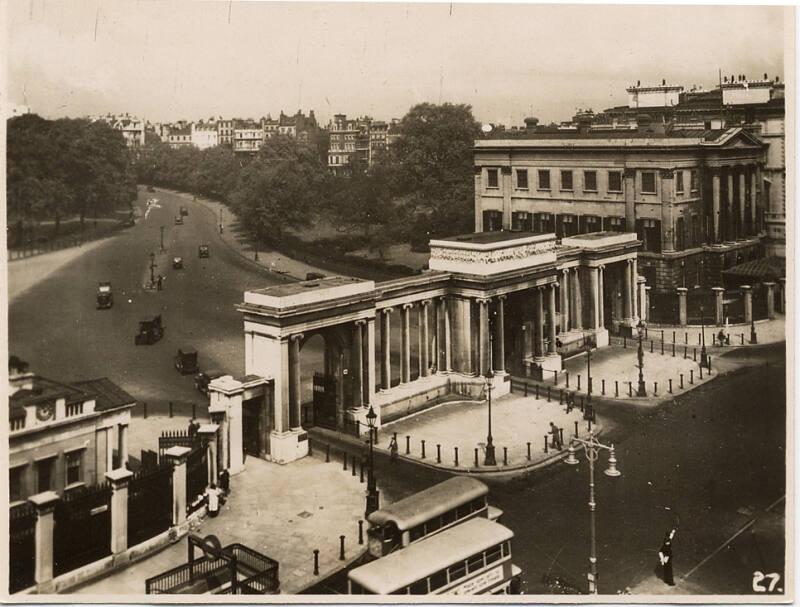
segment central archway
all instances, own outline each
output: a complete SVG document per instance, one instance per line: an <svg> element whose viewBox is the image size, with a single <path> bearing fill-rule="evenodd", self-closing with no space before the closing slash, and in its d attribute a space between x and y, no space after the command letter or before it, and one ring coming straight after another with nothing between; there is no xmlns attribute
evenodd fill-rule
<svg viewBox="0 0 800 607"><path fill-rule="evenodd" d="M317 426L338 429L343 426L345 404L350 396L351 389L345 362L348 358L350 349L347 339L347 332L341 327L335 326L306 333L300 345L300 359L302 422L304 427Z"/></svg>

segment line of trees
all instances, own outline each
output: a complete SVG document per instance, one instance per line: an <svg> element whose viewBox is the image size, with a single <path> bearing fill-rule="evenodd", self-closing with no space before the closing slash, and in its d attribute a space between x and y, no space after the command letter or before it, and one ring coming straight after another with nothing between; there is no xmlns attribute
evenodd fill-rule
<svg viewBox="0 0 800 607"><path fill-rule="evenodd" d="M136 197L136 178L122 134L103 122L92 122L82 119L68 119L48 120L34 114L28 114L7 120L7 217L11 232L11 244L23 242L32 225L46 220L55 222L53 233L58 235L62 219L75 216L79 217L82 230L86 218L98 216L131 204Z"/></svg>
<svg viewBox="0 0 800 607"><path fill-rule="evenodd" d="M331 176L317 147L287 136L277 136L268 140L253 158L241 158L226 146L200 150L189 146L175 150L158 141L152 141L140 153L135 163L138 182L180 189L223 200L233 208L248 231L256 238L263 240L281 240L289 229L297 231L318 221L324 221L334 226L343 238L368 246L376 243L405 242L421 245L433 236L443 236L472 231L474 202L472 147L481 130L468 105L422 103L411 108L399 124L399 136L393 145L368 168L354 165L350 176Z"/></svg>

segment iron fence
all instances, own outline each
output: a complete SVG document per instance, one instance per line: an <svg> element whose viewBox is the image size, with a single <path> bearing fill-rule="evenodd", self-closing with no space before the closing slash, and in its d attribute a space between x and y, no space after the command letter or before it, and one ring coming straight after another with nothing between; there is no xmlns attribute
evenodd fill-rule
<svg viewBox="0 0 800 607"><path fill-rule="evenodd" d="M29 503L24 503L10 508L9 533L9 592L14 593L25 589L35 584L35 539L36 517L35 507Z"/></svg>
<svg viewBox="0 0 800 607"><path fill-rule="evenodd" d="M54 574L57 576L100 559L110 554L111 524L111 513L110 509L111 489L107 484L78 488L65 493L56 505L54 514L53 559Z"/></svg>
<svg viewBox="0 0 800 607"><path fill-rule="evenodd" d="M201 443L201 437L197 434L191 434L187 431L178 431L163 431L158 440L159 459L163 459L165 452L169 449L176 446L185 447L192 449L197 448Z"/></svg>
<svg viewBox="0 0 800 607"><path fill-rule="evenodd" d="M172 476L173 472L171 464L163 464L156 467L145 469L131 478L128 488L128 545L133 546L153 537L169 528L172 523Z"/></svg>

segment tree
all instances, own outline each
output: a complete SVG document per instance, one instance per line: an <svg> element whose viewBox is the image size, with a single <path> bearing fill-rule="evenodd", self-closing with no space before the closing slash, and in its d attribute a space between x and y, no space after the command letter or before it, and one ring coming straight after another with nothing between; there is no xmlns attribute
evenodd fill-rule
<svg viewBox="0 0 800 607"><path fill-rule="evenodd" d="M412 107L400 122L399 136L390 149L390 162L396 169L394 183L398 194L403 195L414 213L421 216L417 221L422 225L428 225L430 233L443 236L472 231L474 194L472 149L480 131L480 125L473 117L471 107L467 105L421 103Z"/></svg>

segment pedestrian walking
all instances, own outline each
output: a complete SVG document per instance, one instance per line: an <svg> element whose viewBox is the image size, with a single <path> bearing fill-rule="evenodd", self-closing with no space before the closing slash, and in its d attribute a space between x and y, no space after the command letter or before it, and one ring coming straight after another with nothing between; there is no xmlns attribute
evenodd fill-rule
<svg viewBox="0 0 800 607"><path fill-rule="evenodd" d="M207 508L209 516L215 517L219 514L220 498L220 493L215 484L212 482L206 491L206 496Z"/></svg>
<svg viewBox="0 0 800 607"><path fill-rule="evenodd" d="M552 444L553 448L561 450L562 446L559 429L551 420L550 425L550 432L552 436Z"/></svg>
<svg viewBox="0 0 800 607"><path fill-rule="evenodd" d="M230 494L230 476L228 470L224 469L219 475L219 483L221 491L222 491L226 497Z"/></svg>
<svg viewBox="0 0 800 607"><path fill-rule="evenodd" d="M393 435L390 441L389 447L390 451L390 463L396 463L398 456L398 446L396 436Z"/></svg>
<svg viewBox="0 0 800 607"><path fill-rule="evenodd" d="M190 438L194 438L196 435L200 425L194 417L189 422L188 430L188 434Z"/></svg>
<svg viewBox="0 0 800 607"><path fill-rule="evenodd" d="M717 335L718 341L719 341L719 345L722 346L725 344L725 335L724 330L720 329L720 330Z"/></svg>
<svg viewBox="0 0 800 607"><path fill-rule="evenodd" d="M674 586L673 567L672 538L673 539L676 532L673 528L669 533L667 533L658 554L659 558L659 563L664 583L670 586Z"/></svg>
<svg viewBox="0 0 800 607"><path fill-rule="evenodd" d="M157 290L160 291L162 290L162 285L164 277L162 275L158 275L157 278Z"/></svg>

